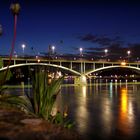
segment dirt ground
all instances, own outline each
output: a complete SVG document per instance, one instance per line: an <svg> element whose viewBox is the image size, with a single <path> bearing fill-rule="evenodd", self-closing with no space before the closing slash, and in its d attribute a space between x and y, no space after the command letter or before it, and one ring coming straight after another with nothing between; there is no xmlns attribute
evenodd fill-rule
<svg viewBox="0 0 140 140"><path fill-rule="evenodd" d="M4 107L0 105L0 140L81 140L82 138L80 135L72 130L70 130L58 125L52 124L39 118L34 117L23 112L17 109L9 107Z"/></svg>

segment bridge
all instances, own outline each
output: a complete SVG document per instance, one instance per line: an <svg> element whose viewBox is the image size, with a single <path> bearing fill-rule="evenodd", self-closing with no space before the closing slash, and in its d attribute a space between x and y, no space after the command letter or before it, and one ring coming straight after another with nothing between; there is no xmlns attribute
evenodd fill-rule
<svg viewBox="0 0 140 140"><path fill-rule="evenodd" d="M116 61L114 62L102 60L100 61L86 60L82 59L74 60L56 59L52 59L52 60L44 58L44 57L39 59L37 58L32 58L22 57L16 58L18 57L13 57L10 64L9 68L14 68L26 66L34 66L34 65L51 67L66 71L72 73L74 76L75 74L75 83L78 84L86 84L86 77L91 77L92 75L92 73L94 73L105 70L119 68L123 68L135 70L140 72L140 62L126 62ZM9 58L7 57L0 57L0 71L6 70L8 64Z"/></svg>

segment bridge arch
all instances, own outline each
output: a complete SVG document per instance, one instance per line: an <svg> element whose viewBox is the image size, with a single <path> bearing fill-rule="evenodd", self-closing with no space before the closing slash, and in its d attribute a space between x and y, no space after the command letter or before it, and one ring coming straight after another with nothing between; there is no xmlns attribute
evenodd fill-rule
<svg viewBox="0 0 140 140"><path fill-rule="evenodd" d="M121 66L117 65L119 66L109 66L100 68L86 72L85 75L86 75L97 72L103 70L115 68L126 68L136 70L140 72L140 68L132 66L123 66L119 65Z"/></svg>
<svg viewBox="0 0 140 140"><path fill-rule="evenodd" d="M18 67L27 66L48 66L58 68L69 71L79 76L81 76L81 73L80 73L76 71L63 66L53 64L43 63L25 63L23 64L10 65L9 68L9 69ZM7 69L7 67L2 67L4 68L0 68L0 71L3 71Z"/></svg>

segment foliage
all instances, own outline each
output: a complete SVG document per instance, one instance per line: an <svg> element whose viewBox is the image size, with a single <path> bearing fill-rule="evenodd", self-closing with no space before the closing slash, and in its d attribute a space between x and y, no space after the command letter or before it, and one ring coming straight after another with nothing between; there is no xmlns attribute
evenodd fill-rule
<svg viewBox="0 0 140 140"><path fill-rule="evenodd" d="M73 127L74 123L70 122L70 120L67 120L66 115L67 117L66 112L62 113L58 112L53 116L52 115L52 110L58 94L59 94L61 83L63 79L63 77L62 77L58 79L52 79L51 83L47 82L49 81L48 73L43 72L40 70L38 71L36 71L32 78L32 94L30 94L28 93L22 96L12 95L5 95L5 94L0 97L0 101L5 103L5 102L9 104L14 105L19 108L26 112L44 119L56 124L60 124L67 128L69 128Z"/></svg>
<svg viewBox="0 0 140 140"><path fill-rule="evenodd" d="M74 127L75 124L69 120L67 118L63 113L59 112L57 112L55 116L51 116L51 118L50 119L52 123L59 124L63 124L65 128L69 128L69 129Z"/></svg>
<svg viewBox="0 0 140 140"><path fill-rule="evenodd" d="M32 102L33 107L34 111L34 113L43 118L48 120L51 114L52 109L54 104L56 100L56 98L60 90L61 83L63 79L63 77L62 77L58 79L52 79L51 83L49 83L49 79L48 74L49 73L41 72L41 70L38 72L36 72L34 77L33 78L33 99L31 100Z"/></svg>
<svg viewBox="0 0 140 140"><path fill-rule="evenodd" d="M62 77L58 79L52 79L51 83L48 83L49 77L48 79L48 74L39 70L40 71L36 71L32 78L32 95L28 93L26 95L22 96L6 95L2 95L4 96L0 98L0 102L1 101L5 102L4 101L8 103L13 104L23 109L27 112L35 115L45 119L48 120L49 120L53 106L56 100L56 98L60 90L61 83L63 79L63 77Z"/></svg>
<svg viewBox="0 0 140 140"><path fill-rule="evenodd" d="M7 75L5 75L6 71L2 72L0 72L0 95L2 95L3 94L5 89L6 89L8 88L4 86L4 83L9 80L10 80L10 79L12 76L12 74L10 70L9 69ZM4 82L4 76L6 76L6 80Z"/></svg>

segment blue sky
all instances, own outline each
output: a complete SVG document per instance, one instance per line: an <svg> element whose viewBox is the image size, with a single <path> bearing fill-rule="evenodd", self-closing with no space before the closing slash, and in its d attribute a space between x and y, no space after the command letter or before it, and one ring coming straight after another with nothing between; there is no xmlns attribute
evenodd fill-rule
<svg viewBox="0 0 140 140"><path fill-rule="evenodd" d="M85 52L92 51L97 48L109 48L114 42L114 44L119 42L120 47L130 47L130 44L140 44L140 32L139 28L140 22L140 12L139 3L134 1L114 1L112 2L108 0L102 1L104 0L67 0L67 2L63 0L17 0L21 5L21 9L20 13L18 17L17 30L17 36L15 50L18 54L22 54L21 44L24 43L26 44L25 53L32 54L33 52L31 48L33 47L36 52L43 52L47 53L49 45L55 45L57 53L61 54L66 53L78 53L78 48L83 47ZM9 54L9 49L11 44L13 33L13 17L9 9L10 5L14 0L0 0L0 23L2 26L3 34L0 38L0 54Z"/></svg>

